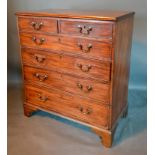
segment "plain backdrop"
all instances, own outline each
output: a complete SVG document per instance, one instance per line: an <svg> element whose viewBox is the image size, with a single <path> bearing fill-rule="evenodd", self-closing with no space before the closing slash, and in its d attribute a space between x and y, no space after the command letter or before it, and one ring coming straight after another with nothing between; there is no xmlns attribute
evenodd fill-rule
<svg viewBox="0 0 155 155"><path fill-rule="evenodd" d="M8 89L8 152L10 155L39 154L43 155L52 154L79 154L99 154L106 154L110 155L114 154L118 154L146 155L147 146L146 145L147 112L146 104L147 100L146 94L147 82L147 53L146 49L147 43L147 1L145 0L8 0L8 84L17 84L17 87L14 86ZM56 118L56 117L43 112L39 112L28 120L23 114L22 99L22 92L18 84L22 82L21 74L20 51L16 22L15 11L22 11L48 9L48 8L79 9L84 9L95 10L93 9L136 11L134 23L133 41L131 56L131 65L129 89L129 97L128 101L129 105L129 114L127 118L122 120L117 128L115 136L114 147L111 149L107 150L102 147L98 137L90 132L84 132L86 131L77 128L81 125L76 125L61 118ZM76 126L74 130L72 126ZM139 90L132 90L137 89Z"/></svg>
<svg viewBox="0 0 155 155"><path fill-rule="evenodd" d="M22 80L21 75L21 71L20 56L19 54L20 50L17 30L15 12L19 11L38 10L51 8L80 9L87 9L92 10L96 9L113 10L121 10L134 11L136 12L135 16L134 25L133 40L132 49L131 60L130 79L129 88L138 89L146 89L147 85L147 75L146 77L147 69L146 65L147 63L147 50L146 52L147 36L147 1L145 0L127 0L129 1L121 0L85 0L31 0L8 0L8 82L9 84L14 83L21 83Z"/></svg>

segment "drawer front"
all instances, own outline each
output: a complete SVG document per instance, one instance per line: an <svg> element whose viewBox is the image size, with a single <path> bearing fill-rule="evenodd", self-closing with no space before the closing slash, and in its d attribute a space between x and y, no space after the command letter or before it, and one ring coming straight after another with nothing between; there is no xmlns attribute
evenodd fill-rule
<svg viewBox="0 0 155 155"><path fill-rule="evenodd" d="M24 63L28 65L39 67L47 69L59 71L87 78L91 78L107 82L110 80L110 63L105 62L93 61L83 59L69 56L61 54L57 54L50 52L40 51L33 49L22 48L22 58Z"/></svg>
<svg viewBox="0 0 155 155"><path fill-rule="evenodd" d="M110 44L105 43L101 41L96 41L91 39L87 39L66 37L62 37L49 35L38 34L32 33L34 34L28 33L20 33L20 37L21 45L24 46L36 48L49 49L57 51L63 51L66 53L80 55L84 57L103 60L104 59L111 59L111 53L112 45Z"/></svg>
<svg viewBox="0 0 155 155"><path fill-rule="evenodd" d="M93 38L100 37L111 37L112 35L112 23L110 22L101 21L85 20L74 20L68 19L70 20L61 20L59 21L60 29L60 33L62 34L73 35L80 36L95 37Z"/></svg>
<svg viewBox="0 0 155 155"><path fill-rule="evenodd" d="M99 127L103 127L108 128L108 124L109 106L102 106L97 104L93 101L87 100L82 98L82 99L76 96L71 95L67 93L63 94L64 93L54 90L44 90L41 88L33 87L29 85L26 85L25 88L25 98L26 102L38 106L42 108L56 112L63 115L88 123L92 125L95 125Z"/></svg>
<svg viewBox="0 0 155 155"><path fill-rule="evenodd" d="M57 29L57 20L52 18L40 17L18 17L18 21L19 31L32 32L37 32L52 33L56 34L58 30Z"/></svg>
<svg viewBox="0 0 155 155"><path fill-rule="evenodd" d="M60 89L60 90L69 92L76 95L77 94L84 97L88 97L94 99L99 100L105 104L109 104L109 94L110 88L108 84L104 84L100 83L90 80L83 79L74 77L75 76L70 76L52 71L44 70L31 67L28 67L24 66L24 80L29 81L32 83L36 82L37 84L46 86L47 87L52 88L50 87L55 87L56 89Z"/></svg>

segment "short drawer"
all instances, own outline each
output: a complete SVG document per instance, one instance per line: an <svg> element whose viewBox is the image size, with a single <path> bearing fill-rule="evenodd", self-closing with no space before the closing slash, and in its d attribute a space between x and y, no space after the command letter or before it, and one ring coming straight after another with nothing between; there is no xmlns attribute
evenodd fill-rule
<svg viewBox="0 0 155 155"><path fill-rule="evenodd" d="M26 102L51 111L64 115L77 120L82 121L89 124L97 126L97 127L108 128L109 124L109 120L108 118L110 114L110 110L109 106L106 106L100 105L94 102L95 101L88 100L66 93L63 94L62 92L54 90L48 90L37 87L26 85L25 88L25 100Z"/></svg>
<svg viewBox="0 0 155 155"><path fill-rule="evenodd" d="M58 54L50 52L41 51L33 49L23 48L22 51L22 55L23 63L31 66L43 68L51 70L60 71L60 72L75 75L80 77L89 78L90 78L102 81L107 82L110 80L110 70L111 64L108 62L95 61L83 59L66 55L62 54L64 53Z"/></svg>
<svg viewBox="0 0 155 155"><path fill-rule="evenodd" d="M84 57L95 59L101 59L99 60L107 59L111 59L111 57L112 45L107 43L101 42L103 41L98 41L90 39L86 39L73 37L65 37L61 36L47 35L32 33L20 33L20 37L21 45L24 46L43 49L48 49L58 51L64 51L65 53L72 54L80 55Z"/></svg>
<svg viewBox="0 0 155 155"><path fill-rule="evenodd" d="M83 97L88 97L92 99L98 100L104 104L109 104L109 98L110 98L109 94L110 88L109 84L99 83L92 80L85 79L79 78L73 77L75 76L70 76L52 71L40 69L35 68L31 67L24 66L24 79L25 81L29 81L32 83L37 83L38 85L42 85L46 87L51 88L53 87L57 89L71 93L75 95L79 95Z"/></svg>
<svg viewBox="0 0 155 155"><path fill-rule="evenodd" d="M59 21L60 29L60 33L63 34L79 36L94 37L92 38L101 37L112 37L112 22L101 21L89 20L81 20L67 19L69 20L64 19L63 21L63 19Z"/></svg>
<svg viewBox="0 0 155 155"><path fill-rule="evenodd" d="M18 19L19 31L28 32L40 32L49 33L56 34L58 30L57 29L57 20L52 18L40 17L18 17Z"/></svg>

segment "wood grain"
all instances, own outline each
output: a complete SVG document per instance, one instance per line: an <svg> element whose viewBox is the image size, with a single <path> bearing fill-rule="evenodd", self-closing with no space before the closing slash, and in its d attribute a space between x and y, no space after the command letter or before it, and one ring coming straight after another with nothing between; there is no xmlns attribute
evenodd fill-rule
<svg viewBox="0 0 155 155"><path fill-rule="evenodd" d="M110 38L112 35L112 29L113 23L111 22L98 21L88 20L90 21L82 20L69 19L67 20L65 19L63 20L64 19L60 20L59 21L60 32L59 33L70 35L81 36L86 36L94 38L101 37L109 36ZM89 29L90 27L90 31Z"/></svg>
<svg viewBox="0 0 155 155"><path fill-rule="evenodd" d="M60 92L62 91L50 90L51 91L37 87L33 87L30 85L26 85L25 88L25 102L29 103L33 105L39 106L46 109L51 110L58 113L62 114L69 117L78 119L90 124L95 125L98 127L107 128L108 130L108 115L110 108L107 106L101 106L93 101L82 98L76 97L75 95L71 95L68 93L64 94ZM81 109L82 107L82 111Z"/></svg>
<svg viewBox="0 0 155 155"><path fill-rule="evenodd" d="M22 32L29 32L44 33L57 34L57 20L53 18L41 17L18 17L18 21L19 31ZM39 25L40 24L42 25Z"/></svg>
<svg viewBox="0 0 155 155"><path fill-rule="evenodd" d="M57 89L61 90L65 92L69 92L75 95L77 95L77 94L81 96L86 97L93 99L98 100L104 104L109 104L109 97L110 99L109 92L109 88L110 88L109 84L100 83L92 80L78 78L71 76L66 75L61 73L59 73L52 71L40 69L35 68L31 67L24 66L24 80L26 81L30 81L31 83L35 83L38 85L44 86L50 89L51 88L53 87Z"/></svg>
<svg viewBox="0 0 155 155"><path fill-rule="evenodd" d="M16 13L18 20L19 35L21 48L21 54L24 78L25 95L24 104L24 112L26 116L30 116L35 111L39 109L46 111L49 111L61 116L78 121L81 123L91 127L94 132L100 136L104 146L111 147L113 139L114 131L119 121L119 118L125 116L127 113L127 103L128 85L130 65L130 60L134 12L120 11L106 11L100 10L96 11L76 10L55 10L48 10L33 12L20 12Z"/></svg>
<svg viewBox="0 0 155 155"><path fill-rule="evenodd" d="M111 59L111 53L112 45L107 43L103 41L98 41L90 39L81 38L64 36L58 36L41 34L33 33L20 33L20 41L22 46L30 47L40 49L50 49L56 51L62 51L67 54L71 54L78 55L76 54L86 57L94 58L101 60L107 59ZM38 41L43 38L44 40L44 42L42 44L36 43L37 42L33 41L33 37L35 37ZM91 48L87 48L89 47L90 44L91 46Z"/></svg>
<svg viewBox="0 0 155 155"><path fill-rule="evenodd" d="M65 18L82 19L92 19L99 20L112 21L116 21L120 20L124 18L127 18L135 14L134 13L134 12L125 11L121 11L103 10L82 10L60 9L44 9L46 10L35 11L23 12L16 12L16 15L21 16L32 16L43 17L41 16L48 17Z"/></svg>
<svg viewBox="0 0 155 155"><path fill-rule="evenodd" d="M132 39L133 21L133 17L131 17L121 21L116 24L115 40L114 55L114 60L112 76L112 110L112 125L118 119L119 115L124 108L125 107L126 107L128 99L128 86L130 67L130 63L131 47Z"/></svg>
<svg viewBox="0 0 155 155"><path fill-rule="evenodd" d="M22 55L23 63L31 66L43 68L51 70L56 70L60 72L73 74L79 76L79 77L83 77L95 79L100 81L107 82L110 80L110 66L111 66L109 62L106 62L92 61L79 58L72 57L62 54L49 53L44 51L40 51L33 49L29 49L26 48L22 49ZM37 61L35 55L38 54L43 57L45 57L45 60L42 62L41 63ZM90 65L91 67L87 72L83 71L82 70L81 68L76 65L81 64L85 70L86 69L88 68L86 67Z"/></svg>

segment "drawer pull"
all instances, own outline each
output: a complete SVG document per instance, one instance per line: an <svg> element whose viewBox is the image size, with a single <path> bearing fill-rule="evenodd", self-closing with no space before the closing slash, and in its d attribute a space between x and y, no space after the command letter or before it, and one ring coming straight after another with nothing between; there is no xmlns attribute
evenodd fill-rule
<svg viewBox="0 0 155 155"><path fill-rule="evenodd" d="M43 82L44 81L48 78L48 75L41 74L37 73L35 73L34 76L39 79L39 81Z"/></svg>
<svg viewBox="0 0 155 155"><path fill-rule="evenodd" d="M32 41L34 41L34 43L38 45L42 45L44 43L45 39L44 38L40 38L32 37Z"/></svg>
<svg viewBox="0 0 155 155"><path fill-rule="evenodd" d="M35 31L36 30L40 30L43 25L43 23L42 22L38 23L36 22L32 22L31 24Z"/></svg>
<svg viewBox="0 0 155 155"><path fill-rule="evenodd" d="M93 112L91 108L84 109L81 105L81 107L79 107L80 112L85 115L88 115L92 113Z"/></svg>
<svg viewBox="0 0 155 155"><path fill-rule="evenodd" d="M34 56L37 62L42 63L44 61L46 57L38 54L35 54Z"/></svg>
<svg viewBox="0 0 155 155"><path fill-rule="evenodd" d="M40 94L38 94L39 98L40 101L45 102L49 99L47 98L49 97L43 96Z"/></svg>
<svg viewBox="0 0 155 155"><path fill-rule="evenodd" d="M79 32L85 35L87 35L91 32L89 31L92 31L92 27L87 27L84 25L85 26L81 25L76 26L79 28Z"/></svg>
<svg viewBox="0 0 155 155"><path fill-rule="evenodd" d="M91 91L93 89L91 85L87 86L86 87L87 92Z"/></svg>
<svg viewBox="0 0 155 155"><path fill-rule="evenodd" d="M87 72L93 67L91 65L87 65L77 64L77 68L78 67L82 70L80 71Z"/></svg>
<svg viewBox="0 0 155 155"><path fill-rule="evenodd" d="M78 43L78 45L82 51L86 53L91 51L89 50L92 48L92 44L88 44L85 48L82 44Z"/></svg>
<svg viewBox="0 0 155 155"><path fill-rule="evenodd" d="M78 83L77 82L77 87L85 92L89 92L93 89L91 85L85 86L85 88L82 84Z"/></svg>
<svg viewBox="0 0 155 155"><path fill-rule="evenodd" d="M82 90L83 89L83 85L79 83L77 83L77 87Z"/></svg>

